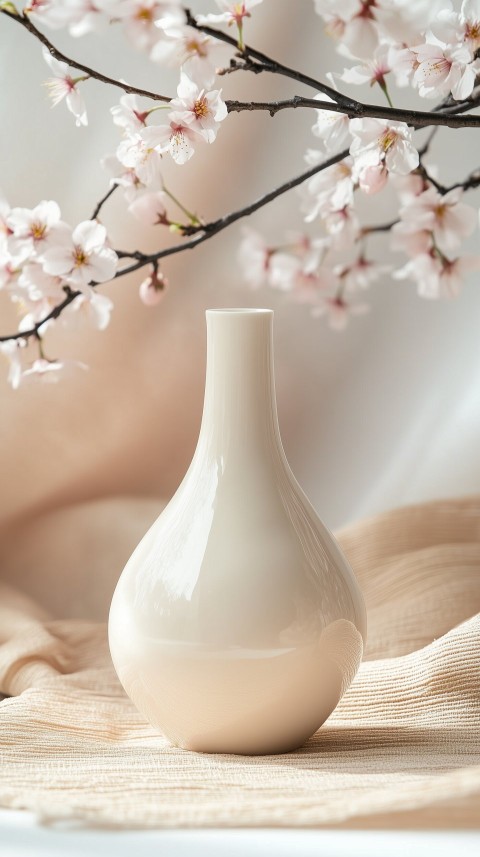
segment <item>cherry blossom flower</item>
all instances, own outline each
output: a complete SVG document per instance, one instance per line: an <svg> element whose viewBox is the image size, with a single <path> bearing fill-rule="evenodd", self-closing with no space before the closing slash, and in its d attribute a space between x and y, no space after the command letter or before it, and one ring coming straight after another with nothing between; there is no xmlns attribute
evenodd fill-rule
<svg viewBox="0 0 480 857"><path fill-rule="evenodd" d="M6 250L8 237L11 233L11 230L8 224L8 219L10 212L10 205L0 190L0 253Z"/></svg>
<svg viewBox="0 0 480 857"><path fill-rule="evenodd" d="M111 177L110 182L111 186L118 185L124 189L124 195L127 202L132 203L147 187L141 180L133 167L128 167L121 163L116 155L107 155L101 161L102 166L110 173Z"/></svg>
<svg viewBox="0 0 480 857"><path fill-rule="evenodd" d="M369 306L364 303L358 303L347 301L345 297L340 295L324 297L311 309L311 315L314 317L326 316L329 325L333 330L342 331L346 328L350 320L350 316L366 314L369 310Z"/></svg>
<svg viewBox="0 0 480 857"><path fill-rule="evenodd" d="M328 234L331 236L333 248L343 251L355 242L360 233L360 226L357 214L352 206L345 206L344 208L334 211L329 212L323 220L323 224Z"/></svg>
<svg viewBox="0 0 480 857"><path fill-rule="evenodd" d="M116 271L118 258L114 250L107 246L107 234L104 226L95 221L83 221L71 232L62 233L56 246L46 251L44 255L43 266L45 271L50 274L61 277L67 282L89 295L88 283L93 282L104 282L112 279Z"/></svg>
<svg viewBox="0 0 480 857"><path fill-rule="evenodd" d="M312 127L313 134L321 140L326 151L330 152L333 149L341 149L342 147L349 138L349 118L345 114L320 109L316 111L317 115L317 119L315 123ZM315 96L315 100L331 102L334 100L321 92Z"/></svg>
<svg viewBox="0 0 480 857"><path fill-rule="evenodd" d="M297 303L303 303L314 304L318 299L320 293L338 285L338 279L332 269L322 264L316 271L300 257L282 252L273 255L269 280L271 287L292 294L288 296Z"/></svg>
<svg viewBox="0 0 480 857"><path fill-rule="evenodd" d="M334 269L336 276L342 281L342 287L344 292L354 292L366 289L379 280L381 276L390 270L390 267L386 265L381 265L368 259L362 253L349 265L339 265Z"/></svg>
<svg viewBox="0 0 480 857"><path fill-rule="evenodd" d="M387 91L386 76L390 73L391 69L389 62L389 45L381 44L376 49L372 58L366 59L363 64L344 69L341 75L336 74L332 77L348 84L358 85L367 84L371 86L378 84L385 93Z"/></svg>
<svg viewBox="0 0 480 857"><path fill-rule="evenodd" d="M400 209L400 219L405 224L404 232L416 233L423 230L432 233L436 245L443 252L449 252L456 249L464 238L468 237L476 227L477 221L477 213L473 208L461 202L463 191L460 187L442 195L431 186L429 189L418 195Z"/></svg>
<svg viewBox="0 0 480 857"><path fill-rule="evenodd" d="M218 6L225 11L218 14L197 15L196 18L198 24L227 23L229 26L235 23L238 28L242 28L244 17L251 17L250 9L260 4L263 0L244 0L244 2L231 2L231 0L216 0Z"/></svg>
<svg viewBox="0 0 480 857"><path fill-rule="evenodd" d="M384 164L388 172L404 175L409 173L418 166L419 156L411 141L412 133L406 123L371 118L350 120L350 130L354 138L350 150L355 163L355 172L360 178L364 169Z"/></svg>
<svg viewBox="0 0 480 857"><path fill-rule="evenodd" d="M52 56L47 48L43 47L43 53L44 59L52 71L54 76L46 81L46 85L49 89L49 93L54 107L65 98L68 110L75 116L77 127L86 126L88 122L85 104L83 97L78 90L78 83L87 79L89 76L82 76L75 78L71 76L69 68L67 64L59 61Z"/></svg>
<svg viewBox="0 0 480 857"><path fill-rule="evenodd" d="M113 303L109 297L99 293L91 288L87 288L82 294L77 296L67 308L62 317L64 326L74 330L82 326L85 321L92 326L99 330L104 330L108 326L113 308Z"/></svg>
<svg viewBox="0 0 480 857"><path fill-rule="evenodd" d="M161 37L161 33L157 27L163 18L167 18L171 26L176 22L179 26L185 22L185 14L181 8L179 0L169 0L169 2L162 2L162 0L121 0L115 4L115 17L123 21L126 33L136 48L149 53Z"/></svg>
<svg viewBox="0 0 480 857"><path fill-rule="evenodd" d="M326 23L326 32L337 41L339 53L349 56L360 57L367 57L372 55L378 44L378 29L376 23L376 0L342 0L341 4L336 0L315 0L315 10L323 19Z"/></svg>
<svg viewBox="0 0 480 857"><path fill-rule="evenodd" d="M185 164L194 154L194 144L199 141L199 136L196 132L190 125L180 121L176 121L172 119L168 125L157 126L145 129L141 134L142 140L147 136L147 132L151 132L148 136L149 144L156 147L153 149L148 149L149 155L153 156L154 151L160 158L160 153L169 152L174 161L180 165ZM137 165L136 170L139 171Z"/></svg>
<svg viewBox="0 0 480 857"><path fill-rule="evenodd" d="M119 144L116 155L121 164L129 170L133 170L135 175L145 187L152 187L161 183L161 153L167 150L168 146L165 139L165 131L156 126L149 126L129 136Z"/></svg>
<svg viewBox="0 0 480 857"><path fill-rule="evenodd" d="M229 50L225 44L189 26L176 24L169 19L162 18L157 24L162 33L162 39L155 44L150 53L150 58L160 64L181 67L193 79L199 78L210 84L215 76L216 67L225 64L229 55Z"/></svg>
<svg viewBox="0 0 480 857"><path fill-rule="evenodd" d="M395 44L389 46L388 50L387 61L391 71L395 79L396 85L400 87L405 87L411 84L415 72L419 65L417 56L410 48Z"/></svg>
<svg viewBox="0 0 480 857"><path fill-rule="evenodd" d="M409 261L402 269L395 271L393 275L395 279L411 279L416 282L419 296L429 299L455 298L460 293L465 277L469 272L480 269L480 256L467 256L451 260L442 254L432 253L417 256Z"/></svg>
<svg viewBox="0 0 480 857"><path fill-rule="evenodd" d="M8 242L9 249L13 256L25 258L33 253L40 254L54 241L59 232L69 228L60 219L61 214L58 204L54 201L48 201L44 200L32 209L22 208L13 208L7 218L10 235Z"/></svg>
<svg viewBox="0 0 480 857"><path fill-rule="evenodd" d="M272 256L275 250L267 245L262 235L249 227L243 227L243 238L239 246L238 253L238 260L241 266L244 278L249 286L254 290L264 285L268 280Z"/></svg>
<svg viewBox="0 0 480 857"><path fill-rule="evenodd" d="M12 298L17 305L20 311L24 313L18 328L20 332L28 330L46 318L53 308L65 298L65 293L63 289L64 284L61 278L47 274L39 262L29 262L23 267L16 283L10 291ZM42 334L55 323L52 318L39 327L38 332Z"/></svg>
<svg viewBox="0 0 480 857"><path fill-rule="evenodd" d="M170 221L167 215L167 205L168 199L167 194L162 191L147 193L140 196L129 205L129 210L134 216L147 225L170 225Z"/></svg>
<svg viewBox="0 0 480 857"><path fill-rule="evenodd" d="M453 11L450 7L441 10L431 26L431 30L434 37L445 45L462 46L466 48L469 54L470 60L474 60L477 51L480 46L480 5L479 0L464 0L460 12Z"/></svg>
<svg viewBox="0 0 480 857"><path fill-rule="evenodd" d="M412 48L417 58L418 66L413 76L413 85L417 87L420 95L426 98L437 98L451 93L454 99L463 100L470 95L474 87L477 73L479 66L477 62L472 62L469 50L465 47L449 47L428 43Z"/></svg>
<svg viewBox="0 0 480 857"><path fill-rule="evenodd" d="M300 191L303 199L302 206L306 222L311 222L319 216L323 217L332 211L342 210L353 203L354 183L352 170L353 162L351 158L346 158L338 163L314 175ZM305 161L312 166L322 162L323 156L320 151L311 149L306 152Z"/></svg>
<svg viewBox="0 0 480 857"><path fill-rule="evenodd" d="M33 362L29 368L23 371L19 382L28 382L37 379L47 383L57 383L61 378L71 374L75 370L79 368L87 370L88 366L81 361L69 360L48 360L45 358L38 358Z"/></svg>
<svg viewBox="0 0 480 857"><path fill-rule="evenodd" d="M206 90L204 86L190 79L186 73L182 71L177 91L177 97L170 102L171 111L169 115L170 121L181 126L187 125L208 143L214 142L221 122L227 115L227 107L221 96L221 91L216 90L210 91Z"/></svg>
<svg viewBox="0 0 480 857"><path fill-rule="evenodd" d="M112 107L110 111L113 117L114 124L123 129L126 133L131 134L142 129L146 126L146 121L152 108L146 109L142 109L141 103L137 95L131 94L126 94L120 98L119 104Z"/></svg>
<svg viewBox="0 0 480 857"><path fill-rule="evenodd" d="M162 273L158 270L154 270L147 278L142 281L139 288L139 295L142 302L147 306L154 306L162 301L165 291L168 286L168 281Z"/></svg>
<svg viewBox="0 0 480 857"><path fill-rule="evenodd" d="M8 340L0 343L0 352L7 360L9 364L9 369L7 379L13 389L17 389L20 384L22 376L22 364L20 351L21 347L26 345L25 340Z"/></svg>

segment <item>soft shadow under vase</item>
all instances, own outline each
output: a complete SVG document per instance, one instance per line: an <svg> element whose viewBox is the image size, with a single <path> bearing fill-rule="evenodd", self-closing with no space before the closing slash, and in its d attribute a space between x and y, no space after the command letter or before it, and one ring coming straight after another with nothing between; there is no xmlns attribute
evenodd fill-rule
<svg viewBox="0 0 480 857"><path fill-rule="evenodd" d="M353 574L332 535L321 522L293 476L286 459L279 434L274 387L272 344L272 310L207 310L208 349L205 400L199 440L190 468L173 498L140 543L124 569L114 593L109 620L109 640L114 665L125 690L145 717L177 746L195 751L248 754L283 753L299 747L325 722L352 680L361 661L366 624L363 600Z"/></svg>

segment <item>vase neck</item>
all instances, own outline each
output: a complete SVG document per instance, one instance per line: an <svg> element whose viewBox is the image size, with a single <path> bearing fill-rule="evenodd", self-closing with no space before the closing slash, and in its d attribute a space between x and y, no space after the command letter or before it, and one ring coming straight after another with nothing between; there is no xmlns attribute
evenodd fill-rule
<svg viewBox="0 0 480 857"><path fill-rule="evenodd" d="M217 455L234 457L240 459L250 456L258 450L262 455L266 447L281 446L278 424L275 391L273 361L273 310L208 310L207 315L207 368L204 406L199 444L204 450L206 446Z"/></svg>

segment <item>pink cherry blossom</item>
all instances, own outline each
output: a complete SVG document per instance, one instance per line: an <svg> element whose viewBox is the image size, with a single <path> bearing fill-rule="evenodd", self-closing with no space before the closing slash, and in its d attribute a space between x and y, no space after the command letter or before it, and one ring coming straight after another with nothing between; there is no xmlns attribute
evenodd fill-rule
<svg viewBox="0 0 480 857"><path fill-rule="evenodd" d="M400 217L402 222L406 224L405 232L418 232L425 230L432 233L435 243L442 251L447 253L457 248L463 239L469 236L475 228L477 223L477 214L475 209L461 202L463 192L461 188L456 188L443 195L438 192L432 187L418 195L400 209Z"/></svg>
<svg viewBox="0 0 480 857"><path fill-rule="evenodd" d="M267 245L262 235L249 227L244 227L243 232L243 238L239 246L238 253L238 260L241 267L245 280L252 289L256 289L264 285L268 281L272 256L275 251Z"/></svg>
<svg viewBox="0 0 480 857"><path fill-rule="evenodd" d="M113 117L114 124L123 129L126 133L131 134L144 128L151 108L142 108L140 100L138 96L133 94L126 94L120 98L119 104L112 107L110 111Z"/></svg>
<svg viewBox="0 0 480 857"><path fill-rule="evenodd" d="M474 88L477 71L477 62L471 62L470 53L466 47L442 47L436 44L427 43L411 49L416 54L418 65L413 76L413 85L417 87L420 95L426 98L437 98L451 93L454 99L462 100L468 97Z"/></svg>
<svg viewBox="0 0 480 857"><path fill-rule="evenodd" d="M93 282L104 282L112 279L116 271L118 258L115 252L107 246L107 234L104 226L95 221L85 221L76 226L72 232L62 233L61 239L55 247L47 250L44 255L43 266L45 271L50 274L61 277L67 282L89 295L88 283Z"/></svg>
<svg viewBox="0 0 480 857"><path fill-rule="evenodd" d="M366 314L369 310L369 306L365 303L348 302L344 296L338 295L331 297L323 297L312 309L310 314L314 317L326 316L329 325L333 330L342 331L346 328L350 320L350 316Z"/></svg>
<svg viewBox="0 0 480 857"><path fill-rule="evenodd" d="M195 151L194 145L199 141L200 137L190 124L180 121L176 121L172 119L169 124L146 129L142 134L142 138L147 131L152 132L150 135L151 143L155 142L157 153L169 152L174 161L180 165L185 164L193 155Z"/></svg>
<svg viewBox="0 0 480 857"><path fill-rule="evenodd" d="M355 242L360 233L360 225L357 214L352 206L345 206L344 208L327 213L323 220L323 224L332 241L332 247L341 251L343 251Z"/></svg>
<svg viewBox="0 0 480 857"><path fill-rule="evenodd" d="M341 149L349 138L349 118L345 114L320 109L316 111L317 115L317 119L315 123L312 127L313 134L321 140L326 151L329 152L333 149ZM315 100L331 102L334 100L321 92L315 96Z"/></svg>
<svg viewBox="0 0 480 857"><path fill-rule="evenodd" d="M167 18L170 25L176 24L181 26L185 21L185 14L181 8L180 0L168 0L164 2L160 0L121 0L114 4L115 10L115 17L122 20L127 35L137 49L150 53L162 36L162 34L158 27L163 18Z"/></svg>
<svg viewBox="0 0 480 857"><path fill-rule="evenodd" d="M412 279L417 285L419 296L429 299L456 298L460 292L466 275L472 271L480 269L480 256L467 256L455 259L451 259L437 253L419 255L411 260L401 269L393 273L394 279Z"/></svg>
<svg viewBox="0 0 480 857"><path fill-rule="evenodd" d="M167 215L167 205L168 199L167 194L161 191L144 194L138 197L129 206L129 211L142 222L148 225L169 225L170 221Z"/></svg>
<svg viewBox="0 0 480 857"><path fill-rule="evenodd" d="M28 262L23 268L16 284L11 290L12 299L16 302L19 309L23 314L18 328L20 332L28 330L47 316L55 305L61 302L66 297L63 288L64 283L61 278L47 274L39 262ZM43 334L55 322L51 319L39 327L39 333Z"/></svg>
<svg viewBox="0 0 480 857"><path fill-rule="evenodd" d="M116 154L119 161L128 170L132 170L145 187L153 187L161 184L161 154L168 149L163 129L156 126L149 126L130 135L119 144Z"/></svg>
<svg viewBox="0 0 480 857"><path fill-rule="evenodd" d="M325 265L321 265L315 270L300 257L285 252L275 253L272 258L269 282L273 288L290 293L289 297L295 302L313 304L317 301L320 293L338 285L338 279L332 269Z"/></svg>
<svg viewBox="0 0 480 857"><path fill-rule="evenodd" d="M344 83L351 85L358 85L367 84L371 86L377 84L384 90L386 90L386 83L385 79L391 70L388 57L389 53L389 46L385 44L381 44L376 49L372 57L365 60L363 64L344 69L343 73L339 75L334 75L334 78L340 80Z"/></svg>
<svg viewBox="0 0 480 857"><path fill-rule="evenodd" d="M139 288L139 295L142 302L147 306L154 306L161 302L164 296L165 291L168 286L168 281L162 273L158 270L152 272L147 278L142 281Z"/></svg>
<svg viewBox="0 0 480 857"><path fill-rule="evenodd" d="M170 122L180 125L187 125L191 130L196 132L208 143L214 142L221 122L227 115L227 107L221 96L221 91L216 90L210 91L206 90L204 86L190 79L186 73L182 71L177 91L177 97L170 102L171 111L169 115Z"/></svg>
<svg viewBox="0 0 480 857"><path fill-rule="evenodd" d="M366 168L379 165L383 163L389 172L404 175L409 173L418 166L419 160L418 153L413 145L411 129L404 123L371 118L363 119L357 119L350 120L350 130L354 138L350 149L350 153L354 159L356 173L359 177Z"/></svg>
<svg viewBox="0 0 480 857"><path fill-rule="evenodd" d="M368 259L361 253L350 265L340 265L335 268L335 274L342 282L342 287L345 292L354 292L368 288L390 270L389 266L379 264Z"/></svg>
<svg viewBox="0 0 480 857"><path fill-rule="evenodd" d="M46 81L46 85L49 89L49 93L54 107L65 98L68 110L75 116L77 126L86 126L88 122L85 104L83 97L78 90L78 83L87 79L87 76L72 78L68 65L55 59L50 53L47 48L43 48L43 55L54 76L50 78Z"/></svg>
<svg viewBox="0 0 480 857"><path fill-rule="evenodd" d="M338 42L338 52L344 55L358 57L367 57L372 55L378 44L378 28L376 22L376 0L342 0L341 4L336 0L315 0L315 10L323 19L326 23L326 32Z"/></svg>
<svg viewBox="0 0 480 857"><path fill-rule="evenodd" d="M323 217L332 211L342 210L353 203L354 183L352 170L354 162L349 157L332 166L321 171L308 180L300 191L303 199L302 206L306 222L311 222L318 217ZM305 161L312 166L322 162L324 156L320 151L311 149L306 152Z"/></svg>
<svg viewBox="0 0 480 857"><path fill-rule="evenodd" d="M358 177L358 183L361 190L368 195L372 195L381 191L385 186L388 180L389 173L384 162L379 164L365 167L359 170Z"/></svg>
<svg viewBox="0 0 480 857"><path fill-rule="evenodd" d="M222 23L226 22L229 26L234 23L240 28L243 24L243 19L251 16L250 10L254 7L260 4L263 0L244 0L244 2L231 2L231 0L216 0L217 4L223 11L219 14L196 15L196 19L199 24Z"/></svg>
<svg viewBox="0 0 480 857"><path fill-rule="evenodd" d="M127 202L130 203L136 199L139 195L145 191L146 186L141 180L133 167L128 167L121 163L116 155L107 155L101 161L102 166L111 174L110 185L118 185L124 189L124 195Z"/></svg>
<svg viewBox="0 0 480 857"><path fill-rule="evenodd" d="M25 340L8 340L0 343L0 352L6 359L9 365L9 369L7 379L13 389L17 389L21 383L22 373L21 347L26 345Z"/></svg>
<svg viewBox="0 0 480 857"><path fill-rule="evenodd" d="M108 326L113 308L113 303L109 297L98 292L91 288L87 288L83 293L75 298L62 315L62 321L65 327L74 330L80 328L85 322L91 326L99 330L104 330Z"/></svg>
<svg viewBox="0 0 480 857"><path fill-rule="evenodd" d="M87 365L80 361L70 360L48 360L44 358L39 358L32 363L30 367L22 372L20 382L29 382L38 379L46 383L57 383L61 378L72 374L72 372L78 369L87 370Z"/></svg>
<svg viewBox="0 0 480 857"><path fill-rule="evenodd" d="M226 45L194 28L186 25L179 25L169 19L161 19L157 24L162 34L162 38L153 47L149 57L154 61L164 65L180 67L194 80L198 78L209 84L213 81L217 66L225 65L228 59L229 51Z"/></svg>
<svg viewBox="0 0 480 857"><path fill-rule="evenodd" d="M10 235L8 242L9 249L13 256L25 258L33 253L40 254L53 242L60 232L68 228L60 219L61 215L59 205L54 201L48 201L44 200L32 209L22 208L13 208L7 218Z"/></svg>

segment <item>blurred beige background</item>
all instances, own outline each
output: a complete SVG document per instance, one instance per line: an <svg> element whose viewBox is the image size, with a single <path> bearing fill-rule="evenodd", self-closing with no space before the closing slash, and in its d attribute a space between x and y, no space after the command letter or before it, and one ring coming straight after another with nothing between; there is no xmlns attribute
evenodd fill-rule
<svg viewBox="0 0 480 857"><path fill-rule="evenodd" d="M139 274L103 288L116 304L108 330L49 334L46 353L85 360L91 367L56 385L37 384L10 391L3 370L0 375L1 574L59 615L104 617L114 584L129 553L181 480L194 450L201 415L205 361L204 309L216 306L269 306L276 311L275 347L279 414L284 444L292 469L326 523L332 528L381 510L424 499L476 493L480 487L479 425L480 421L480 297L478 277L470 282L457 302L420 301L413 285L385 280L370 292L371 314L354 320L344 335L330 331L322 320L311 320L305 307L288 304L272 291L248 292L235 260L242 227L238 224L193 252L172 258L164 266L172 286L160 306L149 310L138 299ZM38 43L11 21L0 18L0 184L12 205L32 206L45 197L57 199L69 223L86 219L109 182L98 160L115 149L119 138L108 111L121 93L90 80L85 86L90 126L78 129L62 104L52 111L41 84L49 74ZM204 146L184 168L169 163L164 178L183 200L208 220L239 207L304 169L303 152L316 142L310 132L312 113L286 110L273 119L263 114L232 115L222 128L214 148ZM247 24L247 40L286 63L317 76L343 68L308 1L266 0ZM63 32L49 32L53 41L65 52L113 76L173 94L177 73L159 68L128 47L121 33L111 31L76 41ZM440 130L433 150L445 183L459 179L475 164L476 132ZM102 215L117 248L153 248L170 239L138 224L127 212L120 195L108 202ZM283 97L309 91L285 79L237 74L224 79L224 96L251 99ZM275 242L288 229L303 228L295 191L259 212L250 222ZM367 200L362 204L369 221L393 217L389 195L382 201ZM16 321L6 299L1 296L1 332L11 330ZM381 238L373 247L381 258L390 258ZM365 89L356 92L367 101L377 95ZM196 3L194 8L213 10L213 4ZM470 252L478 248L478 232L470 244Z"/></svg>

